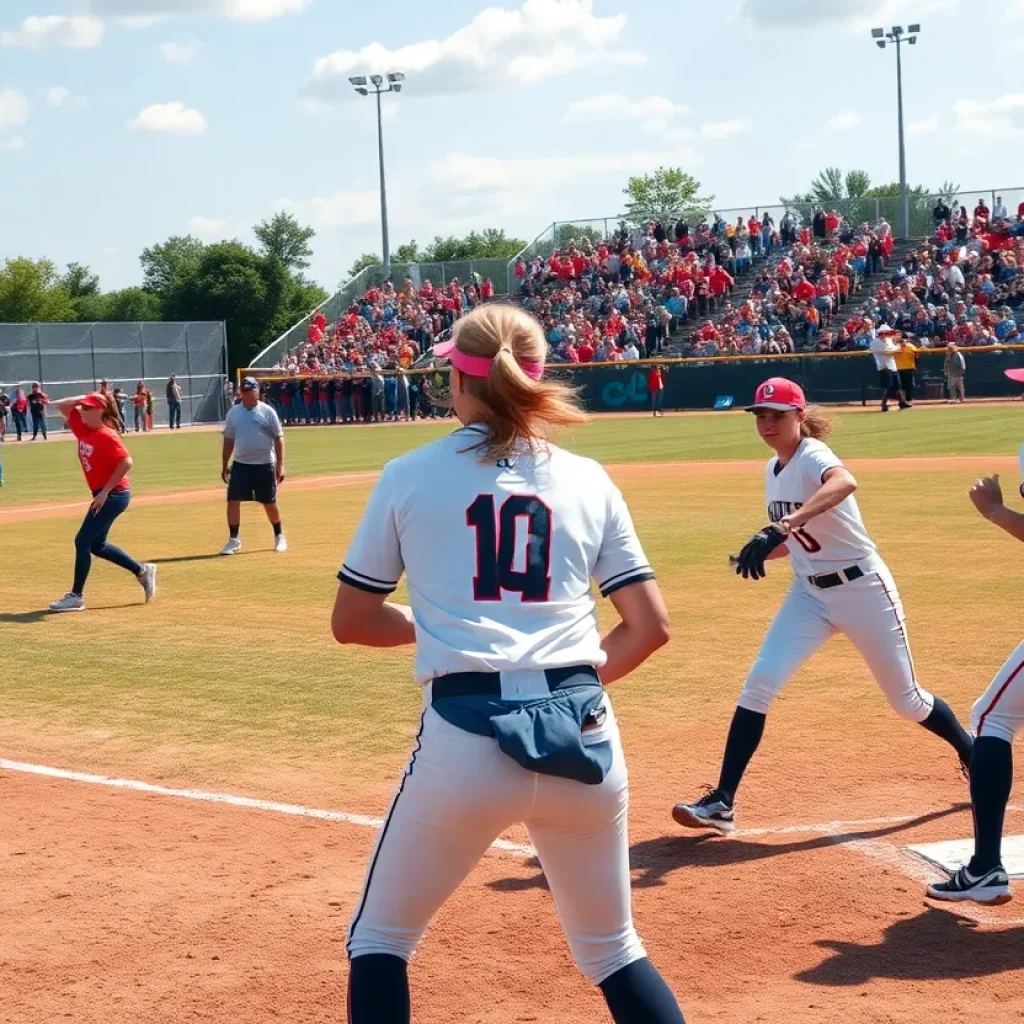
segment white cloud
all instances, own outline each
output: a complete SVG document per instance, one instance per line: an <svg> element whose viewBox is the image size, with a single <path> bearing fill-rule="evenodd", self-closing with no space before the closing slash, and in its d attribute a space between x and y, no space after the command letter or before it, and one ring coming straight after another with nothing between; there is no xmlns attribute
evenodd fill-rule
<svg viewBox="0 0 1024 1024"><path fill-rule="evenodd" d="M243 21L266 21L288 14L301 13L312 4L314 0L83 0L86 8L95 15L118 16L123 22L129 19L138 27L144 27L165 16L179 14L212 14Z"/></svg>
<svg viewBox="0 0 1024 1024"><path fill-rule="evenodd" d="M0 152L11 152L23 150L28 147L25 139L19 135L6 140L0 138Z"/></svg>
<svg viewBox="0 0 1024 1024"><path fill-rule="evenodd" d="M702 124L700 129L701 135L714 140L726 139L752 130L752 123L746 119L734 119Z"/></svg>
<svg viewBox="0 0 1024 1024"><path fill-rule="evenodd" d="M741 0L739 16L755 28L772 28L781 29L816 28L826 24L836 24L855 32L878 26L888 27L906 21L917 22L922 16L957 10L961 0Z"/></svg>
<svg viewBox="0 0 1024 1024"><path fill-rule="evenodd" d="M125 28L140 30L144 30L161 23L165 20L165 15L129 15L120 17L116 19L117 24Z"/></svg>
<svg viewBox="0 0 1024 1024"><path fill-rule="evenodd" d="M129 125L130 130L142 132L195 135L204 134L209 126L205 118L198 110L187 108L180 100L171 103L151 105L142 110Z"/></svg>
<svg viewBox="0 0 1024 1024"><path fill-rule="evenodd" d="M907 127L907 134L924 134L938 132L940 125L938 116L931 116L931 117L910 123Z"/></svg>
<svg viewBox="0 0 1024 1024"><path fill-rule="evenodd" d="M417 95L474 93L509 86L527 85L574 72L589 65L637 65L647 62L643 54L625 49L622 44L626 15L595 16L593 0L525 0L518 9L488 7L473 17L467 24L442 40L425 40L392 50L375 41L359 50L339 50L315 61L311 77L302 89L305 97L330 101L354 98L348 76L401 70L410 76L406 88Z"/></svg>
<svg viewBox="0 0 1024 1024"><path fill-rule="evenodd" d="M860 118L855 112L843 112L830 117L824 124L825 129L831 131L836 131L847 130L855 127L860 124Z"/></svg>
<svg viewBox="0 0 1024 1024"><path fill-rule="evenodd" d="M374 223L379 216L379 194L376 190L340 192L328 197L317 197L303 201L281 199L272 205L274 209L295 214L302 223L308 223L320 229L329 228L348 228Z"/></svg>
<svg viewBox="0 0 1024 1024"><path fill-rule="evenodd" d="M223 236L229 226L227 220L197 216L190 219L187 226L189 233L200 236Z"/></svg>
<svg viewBox="0 0 1024 1024"><path fill-rule="evenodd" d="M22 125L28 121L29 113L29 106L27 98L22 92L12 89L0 90L0 131L4 128Z"/></svg>
<svg viewBox="0 0 1024 1024"><path fill-rule="evenodd" d="M611 92L568 103L563 119L567 122L601 121L614 128L627 121L630 125L639 122L644 131L654 134L671 133L673 138L680 138L691 134L675 126L678 119L689 113L690 108L657 95L635 100L623 93Z"/></svg>
<svg viewBox="0 0 1024 1024"><path fill-rule="evenodd" d="M55 86L48 89L45 96L47 105L51 107L61 107L70 98L70 92L66 87L60 86Z"/></svg>
<svg viewBox="0 0 1024 1024"><path fill-rule="evenodd" d="M956 116L954 131L960 134L972 134L980 136L1010 135L1020 133L1021 127L1016 120L1016 112L1024 110L1024 93L1002 95L991 102L981 102L973 100L959 100L953 106L953 111Z"/></svg>
<svg viewBox="0 0 1024 1024"><path fill-rule="evenodd" d="M191 64L198 56L203 44L199 41L194 39L186 43L182 44L171 41L160 43L159 49L164 58L170 63Z"/></svg>
<svg viewBox="0 0 1024 1024"><path fill-rule="evenodd" d="M8 31L0 32L0 44L7 46L22 46L35 49L47 46L61 46L77 48L89 48L99 45L104 37L105 27L101 19L89 16L71 16L52 15L26 17L17 32Z"/></svg>

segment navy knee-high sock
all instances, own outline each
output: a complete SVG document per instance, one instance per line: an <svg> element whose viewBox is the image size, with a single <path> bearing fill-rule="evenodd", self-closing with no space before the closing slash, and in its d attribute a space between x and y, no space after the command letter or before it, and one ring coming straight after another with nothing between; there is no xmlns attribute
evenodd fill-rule
<svg viewBox="0 0 1024 1024"><path fill-rule="evenodd" d="M766 721L766 715L737 706L730 728L726 744L718 787L719 792L724 795L730 804L734 801L736 791L748 765L759 745L763 735Z"/></svg>
<svg viewBox="0 0 1024 1024"><path fill-rule="evenodd" d="M605 998L613 1019L618 1024L685 1024L684 1017L674 996L666 983L648 958L642 958L621 969L602 982L599 986Z"/></svg>
<svg viewBox="0 0 1024 1024"><path fill-rule="evenodd" d="M1011 744L1001 739L990 737L982 737L975 740L971 763L971 791L975 831L975 854L967 869L976 877L991 870L1001 863L1001 845L1005 812L1012 788L1013 776L1013 760Z"/></svg>
<svg viewBox="0 0 1024 1024"><path fill-rule="evenodd" d="M407 967L406 961L399 957L385 954L370 954L355 957L350 963L348 994L348 1024L411 1024L411 1014Z"/></svg>
<svg viewBox="0 0 1024 1024"><path fill-rule="evenodd" d="M961 726L954 713L945 701L935 696L933 710L921 724L924 728L945 740L954 747L962 763L970 765L973 741L969 733Z"/></svg>

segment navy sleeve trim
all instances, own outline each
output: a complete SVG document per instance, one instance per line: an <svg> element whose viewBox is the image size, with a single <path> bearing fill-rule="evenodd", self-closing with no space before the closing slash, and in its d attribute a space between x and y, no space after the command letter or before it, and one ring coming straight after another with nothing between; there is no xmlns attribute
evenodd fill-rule
<svg viewBox="0 0 1024 1024"><path fill-rule="evenodd" d="M342 565L342 571L367 582L368 583L393 589L397 586L397 581L387 581L375 578L366 574L360 572L347 565L347 563Z"/></svg>
<svg viewBox="0 0 1024 1024"><path fill-rule="evenodd" d="M607 598L613 593L627 586L637 583L656 579L654 572L648 569L633 576L628 577L602 589L602 597Z"/></svg>
<svg viewBox="0 0 1024 1024"><path fill-rule="evenodd" d="M633 566L626 570L612 576L599 585L602 592L623 578L639 572L651 571L651 566L649 565Z"/></svg>
<svg viewBox="0 0 1024 1024"><path fill-rule="evenodd" d="M359 590L370 593L386 595L392 593L396 588L393 586L373 586L353 577L341 570L337 575L338 579L347 585Z"/></svg>

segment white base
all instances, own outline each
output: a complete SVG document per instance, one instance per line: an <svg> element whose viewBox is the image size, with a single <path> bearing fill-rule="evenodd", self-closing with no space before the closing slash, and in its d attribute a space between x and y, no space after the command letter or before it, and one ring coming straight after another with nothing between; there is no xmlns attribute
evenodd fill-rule
<svg viewBox="0 0 1024 1024"><path fill-rule="evenodd" d="M906 847L909 852L942 869L952 875L971 859L974 849L974 839L965 839L918 845ZM1024 835L1004 836L1002 847L1003 864L1011 879L1024 879Z"/></svg>

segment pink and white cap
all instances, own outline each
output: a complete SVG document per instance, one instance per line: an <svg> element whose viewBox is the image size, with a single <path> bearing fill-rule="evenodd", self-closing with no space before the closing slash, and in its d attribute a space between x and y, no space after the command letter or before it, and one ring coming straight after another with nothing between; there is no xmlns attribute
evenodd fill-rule
<svg viewBox="0 0 1024 1024"><path fill-rule="evenodd" d="M465 353L458 348L454 339L433 346L432 355L438 359L446 359L461 372L473 377L487 378L495 357L476 356ZM544 371L544 362L528 362L517 360L522 371L533 380L540 380Z"/></svg>
<svg viewBox="0 0 1024 1024"><path fill-rule="evenodd" d="M806 406L806 400L802 388L794 382L785 378L777 377L768 380L761 384L756 391L754 403L748 407L746 411L755 411L761 409L765 409L783 412L794 410L804 410Z"/></svg>

